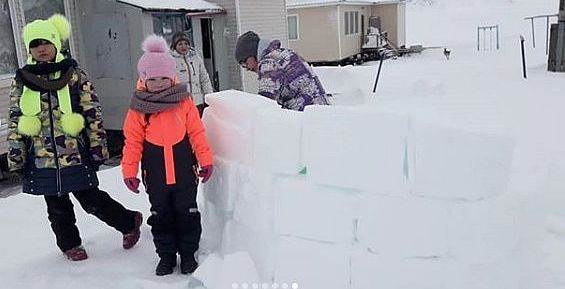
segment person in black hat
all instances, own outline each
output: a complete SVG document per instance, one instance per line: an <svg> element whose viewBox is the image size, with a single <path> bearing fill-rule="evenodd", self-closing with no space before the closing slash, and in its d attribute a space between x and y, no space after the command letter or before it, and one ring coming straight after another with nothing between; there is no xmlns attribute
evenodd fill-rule
<svg viewBox="0 0 565 289"><path fill-rule="evenodd" d="M303 111L305 106L316 104L321 105L328 105L329 103L326 97L326 93L319 79L305 60L293 51L282 47L279 40L273 40L261 39L254 31L249 31L238 37L235 52L235 57L240 66L247 70L258 74L259 87L258 94L259 94L277 101L283 108L292 110Z"/></svg>

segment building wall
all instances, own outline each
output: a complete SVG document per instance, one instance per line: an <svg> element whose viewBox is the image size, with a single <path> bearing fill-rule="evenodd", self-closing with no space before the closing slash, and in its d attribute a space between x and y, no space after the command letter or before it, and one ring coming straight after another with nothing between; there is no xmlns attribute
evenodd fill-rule
<svg viewBox="0 0 565 289"><path fill-rule="evenodd" d="M250 30L255 31L262 39L276 39L280 40L283 47L288 47L288 35L286 14L286 2L279 0L236 0L236 4L239 4L238 14L240 35ZM243 89L248 92L253 93L257 93L257 74L243 71ZM234 52L231 57L235 63Z"/></svg>
<svg viewBox="0 0 565 289"><path fill-rule="evenodd" d="M10 85L12 81L11 79L2 79L0 82L0 142L0 155L7 152L7 132L9 117L9 104L10 100L9 95L10 89Z"/></svg>
<svg viewBox="0 0 565 289"><path fill-rule="evenodd" d="M295 51L305 59L310 62L315 61L331 61L339 59L338 24L337 6L328 6L324 7L287 9L287 15L298 15L298 40L289 40L289 47Z"/></svg>
<svg viewBox="0 0 565 289"><path fill-rule="evenodd" d="M365 29L367 29L368 18L371 10L370 6L360 6L344 5L340 5L340 18L341 51L341 55L340 59L346 58L359 53L362 43L363 34L361 22L361 15L365 15ZM358 28L358 33L351 34L347 35L345 33L345 12L358 12Z"/></svg>
<svg viewBox="0 0 565 289"><path fill-rule="evenodd" d="M239 68L229 53L229 49L230 45L235 46L228 41L227 37L224 36L224 32L229 29L227 15L221 14L213 17L213 21L212 23L213 27L214 49L216 70L218 74L219 84L219 90L226 90L231 88L235 85L241 88L241 81ZM237 81L232 86L233 81Z"/></svg>
<svg viewBox="0 0 565 289"><path fill-rule="evenodd" d="M399 46L406 45L406 4L407 3L403 2L398 4L398 11L397 28L398 26L397 35L397 42Z"/></svg>
<svg viewBox="0 0 565 289"><path fill-rule="evenodd" d="M93 83L99 97L103 110L106 129L122 129L123 122L137 78L137 61L142 54L141 43L145 36L153 30L151 17L147 13L143 13L141 9L125 4L118 3L113 0L99 0L95 1L80 1L77 6L79 10L81 38L80 46L81 56L81 67L86 71ZM108 33L112 34L112 38L108 38Z"/></svg>
<svg viewBox="0 0 565 289"><path fill-rule="evenodd" d="M405 22L405 4L406 3L402 2L398 4L393 4L377 5L372 7L371 14L373 16L380 16L381 20L381 27L383 31L387 31L389 36L389 40L397 47L405 45L405 35L406 31Z"/></svg>
<svg viewBox="0 0 565 289"><path fill-rule="evenodd" d="M239 66L234 58L236 41L239 34L239 29L237 17L237 13L238 9L236 5L237 0L208 0L208 1L219 5L227 12L224 14L217 17L221 22L214 22L214 36L217 65L220 78L228 76L229 82L229 87L219 87L222 89L227 89L231 88L236 89L242 89L242 78ZM216 29L216 26L224 27L220 29Z"/></svg>

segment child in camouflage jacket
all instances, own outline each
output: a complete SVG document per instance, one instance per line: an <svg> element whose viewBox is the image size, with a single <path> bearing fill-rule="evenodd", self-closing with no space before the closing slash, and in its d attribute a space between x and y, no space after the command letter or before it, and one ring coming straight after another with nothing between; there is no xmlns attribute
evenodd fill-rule
<svg viewBox="0 0 565 289"><path fill-rule="evenodd" d="M25 66L17 70L10 94L10 118L8 138L9 145L8 162L11 171L21 175L23 192L35 195L43 195L47 205L48 217L55 235L57 245L69 260L76 261L87 259L87 254L82 246L72 203L69 197L69 192L73 194L85 211L95 216L123 234L123 248L128 249L134 246L139 238L142 219L141 213L126 209L98 187L97 169L108 156L106 144L106 134L102 124L101 108L91 84L73 59L63 57L61 53L61 42L68 38L70 31L70 24L64 16L55 14L47 20L36 20L24 26L23 35L29 57Z"/></svg>

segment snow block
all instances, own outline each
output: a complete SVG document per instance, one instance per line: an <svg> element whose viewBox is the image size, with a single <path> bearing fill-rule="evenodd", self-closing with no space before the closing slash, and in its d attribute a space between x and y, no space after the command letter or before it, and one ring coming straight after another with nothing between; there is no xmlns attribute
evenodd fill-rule
<svg viewBox="0 0 565 289"><path fill-rule="evenodd" d="M227 255L222 258L216 255L209 256L199 268L195 271L194 276L201 281L206 286L203 288L215 289L232 288L232 284L236 284L240 285L244 284L256 284L260 282L254 263L246 252L239 252Z"/></svg>
<svg viewBox="0 0 565 289"><path fill-rule="evenodd" d="M202 185L204 199L209 202L215 205L216 208L224 211L233 211L236 198L240 189L243 184L242 179L242 174L245 174L236 163L230 162L220 157L214 157L214 171L213 175L208 182Z"/></svg>
<svg viewBox="0 0 565 289"><path fill-rule="evenodd" d="M200 209L202 217L201 225L202 227L202 232L199 249L200 252L205 253L221 250L223 236L226 224L233 219L233 213L218 209L215 205L210 202L204 201Z"/></svg>
<svg viewBox="0 0 565 289"><path fill-rule="evenodd" d="M269 282L273 280L274 276L274 262L278 239L274 234L272 230L261 231L257 231L236 221L229 221L226 225L223 235L222 246L222 254L232 254L238 252L248 252L258 271L261 282Z"/></svg>
<svg viewBox="0 0 565 289"><path fill-rule="evenodd" d="M213 110L211 109L205 113L202 119L206 130L206 134L215 157L218 156L230 161L234 161L249 165L253 163L253 135L252 131L243 129L227 121Z"/></svg>
<svg viewBox="0 0 565 289"><path fill-rule="evenodd" d="M362 248L355 248L351 258L351 279L352 289L448 289L445 285L445 278L446 267L443 258L389 258L373 254L366 249Z"/></svg>
<svg viewBox="0 0 565 289"><path fill-rule="evenodd" d="M277 179L276 190L275 215L275 225L279 234L325 242L342 243L350 243L354 240L355 232L355 223L358 210L359 194L355 192L328 187L313 185L306 181L304 177L286 177Z"/></svg>
<svg viewBox="0 0 565 289"><path fill-rule="evenodd" d="M247 172L241 175L239 190L234 207L234 219L243 225L257 231L264 231L273 230L274 216L274 185L275 177L267 172L263 172L253 168L241 167L241 171Z"/></svg>
<svg viewBox="0 0 565 289"><path fill-rule="evenodd" d="M205 260L199 260L199 265L195 272L191 275L201 281L205 286L205 288L216 288L219 279L217 274L222 271L223 262L223 258L216 253L214 253L207 256Z"/></svg>
<svg viewBox="0 0 565 289"><path fill-rule="evenodd" d="M260 279L255 265L248 253L244 252L239 252L225 256L220 277L218 281L217 289L226 288L233 288L232 284L236 283L237 284L256 284L260 282Z"/></svg>
<svg viewBox="0 0 565 289"><path fill-rule="evenodd" d="M206 96L206 101L209 105L209 109L215 113L223 121L234 125L240 129L247 132L253 128L254 117L256 112L260 110L272 108L275 109L281 109L279 105L274 100L258 95L235 90L228 90L224 91L218 92Z"/></svg>
<svg viewBox="0 0 565 289"><path fill-rule="evenodd" d="M417 123L414 127L414 143L413 147L414 153L413 185L415 194L424 196L451 199L477 200L492 197L506 192L509 180L513 156L514 140L508 137L463 131L444 127Z"/></svg>
<svg viewBox="0 0 565 289"><path fill-rule="evenodd" d="M478 264L486 262L505 262L521 252L524 240L520 236L523 225L518 214L522 209L521 201L514 196L507 196L476 202L454 202L449 204L448 227L448 241L449 255L467 264Z"/></svg>
<svg viewBox="0 0 565 289"><path fill-rule="evenodd" d="M275 283L282 284L288 284L297 283L299 288L350 289L350 262L351 246L322 243L292 238L281 238L277 251L276 262Z"/></svg>
<svg viewBox="0 0 565 289"><path fill-rule="evenodd" d="M364 108L354 108L331 106L307 106L304 113L303 130L303 160L308 169L308 177L313 183L356 189L372 193L398 195L405 195L409 192L404 171L404 166L408 128L408 118L401 116L369 110Z"/></svg>
<svg viewBox="0 0 565 289"><path fill-rule="evenodd" d="M448 215L447 202L414 198L384 197L375 197L369 196L362 199L357 231L357 238L360 243L380 255L395 257L434 257L445 256L447 252L447 221Z"/></svg>
<svg viewBox="0 0 565 289"><path fill-rule="evenodd" d="M256 115L255 122L254 157L256 167L275 173L279 173L296 175L303 166L301 159L301 142L303 113L295 111L277 108L259 111Z"/></svg>

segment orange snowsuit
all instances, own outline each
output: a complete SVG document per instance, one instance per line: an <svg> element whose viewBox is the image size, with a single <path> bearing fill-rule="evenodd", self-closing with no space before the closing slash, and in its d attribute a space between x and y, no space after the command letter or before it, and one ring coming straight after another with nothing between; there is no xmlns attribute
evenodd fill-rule
<svg viewBox="0 0 565 289"><path fill-rule="evenodd" d="M175 170L184 169L182 164L190 161L183 158L184 154L179 154L181 158L175 155L179 145L184 146L188 134L189 145L180 149L184 150L188 149L193 150L200 166L213 165L213 157L211 149L208 143L203 125L200 119L198 111L191 99L186 99L174 107L160 113L147 114L130 109L128 110L124 124L125 145L123 149L122 166L123 178L137 177L140 161L144 153L144 147L148 146L161 148L164 159L165 179L167 185L173 185L177 183L177 176L182 176ZM161 160L149 160L153 162Z"/></svg>

